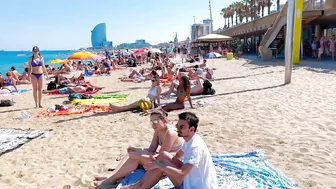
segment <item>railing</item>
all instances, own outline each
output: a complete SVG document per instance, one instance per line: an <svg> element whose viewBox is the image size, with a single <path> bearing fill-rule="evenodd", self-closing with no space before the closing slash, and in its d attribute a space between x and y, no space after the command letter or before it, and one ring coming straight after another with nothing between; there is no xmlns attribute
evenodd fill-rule
<svg viewBox="0 0 336 189"><path fill-rule="evenodd" d="M263 37L260 43L260 46L265 46L269 38L273 32L276 26L280 20L280 18L285 14L283 13L287 10L288 2L286 2L286 3L282 9L281 12L280 10L276 18L276 19L273 24L272 27L269 28Z"/></svg>

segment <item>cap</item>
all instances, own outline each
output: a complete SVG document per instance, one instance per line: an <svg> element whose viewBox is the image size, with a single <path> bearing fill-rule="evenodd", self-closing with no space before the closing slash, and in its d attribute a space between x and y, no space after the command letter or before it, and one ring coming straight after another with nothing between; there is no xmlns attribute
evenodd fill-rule
<svg viewBox="0 0 336 189"><path fill-rule="evenodd" d="M32 50L35 51L35 50L39 51L39 48L36 46L34 46Z"/></svg>

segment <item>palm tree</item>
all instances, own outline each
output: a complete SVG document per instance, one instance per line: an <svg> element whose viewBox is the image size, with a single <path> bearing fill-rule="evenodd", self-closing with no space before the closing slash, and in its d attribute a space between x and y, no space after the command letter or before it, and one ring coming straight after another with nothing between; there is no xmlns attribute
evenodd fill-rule
<svg viewBox="0 0 336 189"><path fill-rule="evenodd" d="M224 19L224 28L223 26L224 30L227 26L226 25L226 17L227 19L226 12L226 8L223 8L221 11L220 15L222 15Z"/></svg>
<svg viewBox="0 0 336 189"><path fill-rule="evenodd" d="M239 23L242 23L243 19L245 15L244 14L245 5L244 2L240 1L235 3L236 19L238 16L239 20Z"/></svg>
<svg viewBox="0 0 336 189"><path fill-rule="evenodd" d="M234 12L233 5L230 5L228 8L228 17L231 18L231 26L233 26L233 18Z"/></svg>
<svg viewBox="0 0 336 189"><path fill-rule="evenodd" d="M246 24L248 21L248 17L250 16L249 13L249 7L248 6L249 0L243 0L243 2L241 3L245 4L245 8L244 15L246 20Z"/></svg>

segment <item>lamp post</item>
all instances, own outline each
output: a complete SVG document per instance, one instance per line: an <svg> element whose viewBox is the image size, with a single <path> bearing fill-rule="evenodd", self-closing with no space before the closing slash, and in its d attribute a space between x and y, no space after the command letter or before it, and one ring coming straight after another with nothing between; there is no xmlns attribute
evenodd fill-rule
<svg viewBox="0 0 336 189"><path fill-rule="evenodd" d="M210 13L211 27L211 32L209 33L213 33L213 24L212 13L211 4L211 0L209 0L209 9Z"/></svg>

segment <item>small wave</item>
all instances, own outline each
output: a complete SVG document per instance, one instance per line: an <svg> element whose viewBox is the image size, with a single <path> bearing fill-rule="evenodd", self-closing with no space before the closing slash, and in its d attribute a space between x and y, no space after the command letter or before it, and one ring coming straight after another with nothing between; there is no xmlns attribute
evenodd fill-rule
<svg viewBox="0 0 336 189"><path fill-rule="evenodd" d="M25 54L17 54L17 56L21 57L24 56L28 56Z"/></svg>

